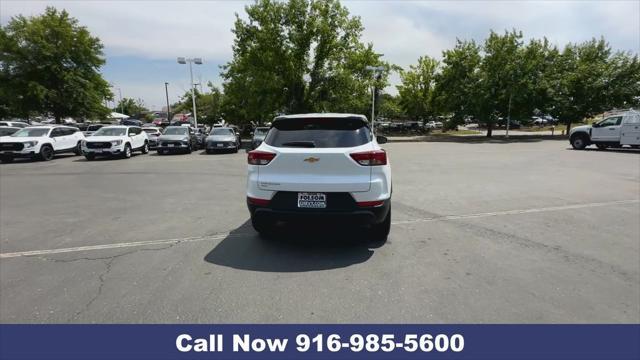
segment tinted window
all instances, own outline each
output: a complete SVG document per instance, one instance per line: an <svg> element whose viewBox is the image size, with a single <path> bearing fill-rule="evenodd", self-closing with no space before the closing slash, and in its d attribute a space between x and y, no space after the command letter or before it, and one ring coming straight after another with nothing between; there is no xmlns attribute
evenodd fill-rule
<svg viewBox="0 0 640 360"><path fill-rule="evenodd" d="M186 127L167 127L164 132L165 135L186 135L189 133L189 129Z"/></svg>
<svg viewBox="0 0 640 360"><path fill-rule="evenodd" d="M598 125L601 127L612 126L620 125L622 118L621 116L617 116L619 117L614 117L608 118L598 123Z"/></svg>
<svg viewBox="0 0 640 360"><path fill-rule="evenodd" d="M49 129L47 128L25 128L18 131L11 136L20 137L38 137L47 135L49 133Z"/></svg>
<svg viewBox="0 0 640 360"><path fill-rule="evenodd" d="M0 127L0 136L7 136L12 134L16 132L18 130L14 128L4 128Z"/></svg>
<svg viewBox="0 0 640 360"><path fill-rule="evenodd" d="M87 131L95 131L101 128L103 126L101 125L89 125L87 129Z"/></svg>
<svg viewBox="0 0 640 360"><path fill-rule="evenodd" d="M211 135L234 135L233 131L231 129L227 128L215 128L211 131Z"/></svg>
<svg viewBox="0 0 640 360"><path fill-rule="evenodd" d="M276 120L273 126L266 136L265 141L268 145L279 147L305 147L328 148L354 147L368 143L371 140L369 128L363 120L355 118L299 118L295 119L290 119Z"/></svg>
<svg viewBox="0 0 640 360"><path fill-rule="evenodd" d="M126 128L104 127L97 131L93 134L94 138L96 135L97 137L102 136L124 136L126 133Z"/></svg>

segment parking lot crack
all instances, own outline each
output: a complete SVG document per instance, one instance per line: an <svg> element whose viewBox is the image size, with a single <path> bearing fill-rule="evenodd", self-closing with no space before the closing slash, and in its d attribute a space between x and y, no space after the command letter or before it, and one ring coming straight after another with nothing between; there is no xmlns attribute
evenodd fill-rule
<svg viewBox="0 0 640 360"><path fill-rule="evenodd" d="M42 256L37 256L39 259L56 263L70 263L80 261L102 261L106 267L98 276L98 287L95 294L82 306L82 308L75 313L68 322L71 322L77 319L90 308L95 301L102 295L104 287L107 281L107 277L112 270L115 260L122 257L144 251L157 251L169 249L178 243L174 243L160 248L154 248L138 249L110 256L89 258L91 257L85 257L70 259L54 259Z"/></svg>

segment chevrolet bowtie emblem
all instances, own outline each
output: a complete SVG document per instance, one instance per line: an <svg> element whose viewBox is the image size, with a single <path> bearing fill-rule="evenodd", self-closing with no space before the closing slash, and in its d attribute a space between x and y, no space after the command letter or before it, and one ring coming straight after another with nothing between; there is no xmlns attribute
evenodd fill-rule
<svg viewBox="0 0 640 360"><path fill-rule="evenodd" d="M319 158L311 157L304 159L303 161L311 163L314 163L320 160Z"/></svg>

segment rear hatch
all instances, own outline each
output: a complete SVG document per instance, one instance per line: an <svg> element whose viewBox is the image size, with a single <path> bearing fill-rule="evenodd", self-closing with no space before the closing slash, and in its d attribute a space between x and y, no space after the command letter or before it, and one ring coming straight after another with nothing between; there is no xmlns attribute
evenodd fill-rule
<svg viewBox="0 0 640 360"><path fill-rule="evenodd" d="M261 189L278 191L325 192L361 192L370 190L371 167L360 165L350 157L351 153L373 150L369 128L364 120L356 117L334 118L314 118L288 118L276 120L259 150L275 153L275 157L267 166L258 166L258 184Z"/></svg>

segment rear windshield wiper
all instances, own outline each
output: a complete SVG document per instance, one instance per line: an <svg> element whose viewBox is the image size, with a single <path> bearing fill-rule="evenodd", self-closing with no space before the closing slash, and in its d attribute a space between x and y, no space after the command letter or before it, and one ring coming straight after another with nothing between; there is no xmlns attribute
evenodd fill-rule
<svg viewBox="0 0 640 360"><path fill-rule="evenodd" d="M311 141L292 141L290 142L286 142L281 144L282 146L299 147L311 148L315 148L315 142Z"/></svg>

